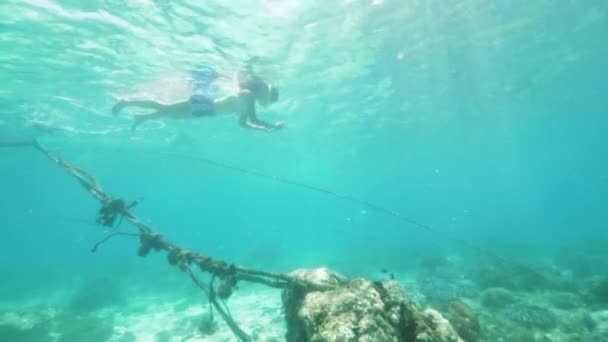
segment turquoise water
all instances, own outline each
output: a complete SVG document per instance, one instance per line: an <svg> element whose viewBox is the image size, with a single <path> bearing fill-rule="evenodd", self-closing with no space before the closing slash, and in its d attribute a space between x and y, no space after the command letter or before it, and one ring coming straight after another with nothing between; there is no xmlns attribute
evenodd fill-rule
<svg viewBox="0 0 608 342"><path fill-rule="evenodd" d="M437 258L459 276L476 280L479 294L487 285L474 276L485 272L483 261L497 256L578 284L568 290L584 302L578 309L596 320L596 328L578 332L581 341L608 327L606 300L587 295L608 276L606 193L608 189L606 76L608 72L608 4L604 1L388 1L151 1L4 0L0 7L0 143L34 139L48 150L95 175L110 195L140 201L134 212L176 244L241 265L275 271L326 266L351 277L382 277L385 268L424 294L422 261ZM184 298L199 306L205 302L186 276L166 265L165 255L136 258L137 240L118 236L90 254L91 246L106 235L94 222L99 206L69 175L32 148L0 149L2 234L0 304L4 312L51 306L58 313L90 279L109 279L122 297L148 298L161 304ZM236 116L149 121L131 132L134 110L116 117L110 111L118 99L148 99L168 103L186 100L193 92L192 71L205 67L217 71L216 96L230 92L233 73L253 58L255 72L280 88L280 101L267 108L257 108L260 119L285 122L284 129L269 134L240 128ZM432 227L430 231L344 198L208 164L194 158L203 158L353 196ZM131 300L115 309L126 315L137 311ZM528 290L491 282L526 297ZM483 326L492 320L475 303ZM566 340L560 329L551 331L554 340ZM550 294L550 289L535 289L535 295ZM62 323L53 328L61 339ZM281 311L279 302L268 310ZM496 340L488 332L484 340Z"/></svg>

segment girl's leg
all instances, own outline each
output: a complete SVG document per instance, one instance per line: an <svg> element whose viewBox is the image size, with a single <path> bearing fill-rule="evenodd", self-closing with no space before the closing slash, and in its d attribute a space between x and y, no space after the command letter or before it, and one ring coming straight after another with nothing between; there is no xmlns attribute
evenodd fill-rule
<svg viewBox="0 0 608 342"><path fill-rule="evenodd" d="M135 121L132 127L133 130L135 130L137 126L146 121L155 119L164 118L178 119L183 118L187 118L192 116L189 102L186 101L168 105L160 105L159 109L155 112L149 114L137 115L135 117Z"/></svg>
<svg viewBox="0 0 608 342"><path fill-rule="evenodd" d="M150 120L164 117L168 116L166 112L162 111L157 111L155 112L150 114L138 115L134 117L134 122L132 126L132 130L134 130L142 123L148 120Z"/></svg>
<svg viewBox="0 0 608 342"><path fill-rule="evenodd" d="M146 100L134 100L136 101L121 100L113 106L112 111L114 115L118 115L119 112L126 107L135 107L149 109L154 109L158 111L162 111L166 106L160 103L154 101Z"/></svg>

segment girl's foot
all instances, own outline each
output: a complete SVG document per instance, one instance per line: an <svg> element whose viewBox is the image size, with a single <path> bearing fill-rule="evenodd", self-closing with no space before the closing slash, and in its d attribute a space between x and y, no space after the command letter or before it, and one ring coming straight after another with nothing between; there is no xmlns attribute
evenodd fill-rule
<svg viewBox="0 0 608 342"><path fill-rule="evenodd" d="M123 109L125 105L125 101L123 100L119 100L112 108L112 112L114 116L117 116L122 109Z"/></svg>
<svg viewBox="0 0 608 342"><path fill-rule="evenodd" d="M145 121L145 118L141 115L134 117L134 122L131 128L132 131L135 131L138 126L143 122Z"/></svg>

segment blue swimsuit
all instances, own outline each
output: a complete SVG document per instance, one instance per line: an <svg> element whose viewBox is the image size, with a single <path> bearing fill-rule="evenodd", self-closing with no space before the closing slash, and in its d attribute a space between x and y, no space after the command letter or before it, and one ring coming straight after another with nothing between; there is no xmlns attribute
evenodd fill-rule
<svg viewBox="0 0 608 342"><path fill-rule="evenodd" d="M199 94L195 94L189 98L189 102L191 106L192 115L197 117L202 116L209 116L214 115L214 104L212 99L207 96Z"/></svg>

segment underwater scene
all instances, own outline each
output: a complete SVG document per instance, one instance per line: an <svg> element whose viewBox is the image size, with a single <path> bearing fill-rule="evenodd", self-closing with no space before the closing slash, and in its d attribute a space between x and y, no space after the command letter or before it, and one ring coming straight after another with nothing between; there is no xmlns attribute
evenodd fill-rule
<svg viewBox="0 0 608 342"><path fill-rule="evenodd" d="M4 0L0 2L0 229L0 342L167 342L171 341L266 342L493 342L608 341L608 95L608 1L362 0Z"/></svg>

